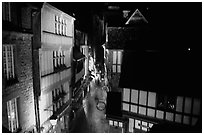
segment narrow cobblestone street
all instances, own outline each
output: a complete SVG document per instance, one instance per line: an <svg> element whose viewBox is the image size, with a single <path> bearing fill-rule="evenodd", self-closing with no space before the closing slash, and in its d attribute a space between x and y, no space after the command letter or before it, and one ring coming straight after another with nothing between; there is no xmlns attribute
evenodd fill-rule
<svg viewBox="0 0 204 135"><path fill-rule="evenodd" d="M95 82L94 80L93 80L90 85L90 90L87 94L87 95L83 102L83 107L82 107L77 111L75 119L73 120L72 127L70 132L75 133L108 133L109 131L109 127L108 122L105 118L105 109L101 111L97 109L96 104L97 106L97 99L100 99L105 97L106 95L107 94L102 91L102 86L98 86Z"/></svg>

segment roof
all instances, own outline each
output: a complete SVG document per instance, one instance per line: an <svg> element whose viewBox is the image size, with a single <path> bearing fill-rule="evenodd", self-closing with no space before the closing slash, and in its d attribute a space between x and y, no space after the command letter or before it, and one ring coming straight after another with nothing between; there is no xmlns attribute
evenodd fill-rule
<svg viewBox="0 0 204 135"><path fill-rule="evenodd" d="M140 9L136 9L135 11L128 20L125 24L127 25L128 24L142 21L142 20L147 23L149 22L146 20L146 19L139 10Z"/></svg>

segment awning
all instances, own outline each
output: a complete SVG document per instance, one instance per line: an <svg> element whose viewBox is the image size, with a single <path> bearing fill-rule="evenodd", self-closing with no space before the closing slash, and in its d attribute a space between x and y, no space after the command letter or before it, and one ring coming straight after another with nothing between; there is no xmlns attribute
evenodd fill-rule
<svg viewBox="0 0 204 135"><path fill-rule="evenodd" d="M70 101L68 102L62 107L53 114L50 118L51 119L58 119L63 116L66 115L66 112L69 112L71 107L71 103L73 102Z"/></svg>
<svg viewBox="0 0 204 135"><path fill-rule="evenodd" d="M85 59L85 55L81 52L80 52L79 48L74 47L73 50L73 57L74 61L80 61L84 59Z"/></svg>

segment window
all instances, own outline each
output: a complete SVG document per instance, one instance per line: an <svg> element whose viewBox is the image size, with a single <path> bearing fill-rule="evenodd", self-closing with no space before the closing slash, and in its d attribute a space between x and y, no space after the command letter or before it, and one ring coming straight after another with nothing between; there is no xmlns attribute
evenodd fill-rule
<svg viewBox="0 0 204 135"><path fill-rule="evenodd" d="M62 18L63 17L60 17L56 15L55 18L55 33L59 35L67 36L67 20Z"/></svg>
<svg viewBox="0 0 204 135"><path fill-rule="evenodd" d="M55 16L55 33L58 34L58 16Z"/></svg>
<svg viewBox="0 0 204 135"><path fill-rule="evenodd" d="M113 58L112 71L114 73L120 73L121 71L121 67L122 61L121 63L122 59L122 51L113 51Z"/></svg>
<svg viewBox="0 0 204 135"><path fill-rule="evenodd" d="M67 25L66 27L66 22L64 18L63 20L63 35L66 35L66 29Z"/></svg>
<svg viewBox="0 0 204 135"><path fill-rule="evenodd" d="M145 132L149 131L150 128L155 124L157 123L153 123L145 121L138 119L129 118L129 132L139 132L136 130L140 130Z"/></svg>
<svg viewBox="0 0 204 135"><path fill-rule="evenodd" d="M14 52L13 45L3 45L3 68L4 74L7 80L10 80L15 79L14 66Z"/></svg>
<svg viewBox="0 0 204 135"><path fill-rule="evenodd" d="M58 20L57 24L58 22L57 28L58 26L58 34L62 34L61 33L60 25L61 27L60 21L60 17L58 15Z"/></svg>
<svg viewBox="0 0 204 135"><path fill-rule="evenodd" d="M130 118L129 118L129 132L131 133L135 132L133 131L134 125L134 119Z"/></svg>
<svg viewBox="0 0 204 135"><path fill-rule="evenodd" d="M11 19L11 9L10 2L3 2L2 5L2 11L3 21L9 21L10 23Z"/></svg>
<svg viewBox="0 0 204 135"><path fill-rule="evenodd" d="M126 88L124 88L123 91L123 101L129 102L130 100L130 89Z"/></svg>
<svg viewBox="0 0 204 135"><path fill-rule="evenodd" d="M63 102L65 94L66 94L64 91L62 84L60 87L56 88L52 91L52 95L53 107L53 111L55 112L60 108L63 106L64 102Z"/></svg>
<svg viewBox="0 0 204 135"><path fill-rule="evenodd" d="M60 50L58 51L53 51L53 62L54 70L55 70L65 67L65 52Z"/></svg>
<svg viewBox="0 0 204 135"><path fill-rule="evenodd" d="M18 131L17 130L19 127L18 116L17 103L17 99L15 99L17 98L13 99L7 102L7 108L8 118L9 130L12 132Z"/></svg>

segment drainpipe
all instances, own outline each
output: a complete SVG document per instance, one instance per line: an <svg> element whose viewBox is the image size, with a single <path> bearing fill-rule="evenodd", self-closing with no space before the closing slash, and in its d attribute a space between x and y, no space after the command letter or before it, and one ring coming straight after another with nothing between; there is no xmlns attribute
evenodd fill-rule
<svg viewBox="0 0 204 135"><path fill-rule="evenodd" d="M34 101L34 105L35 115L36 125L37 133L40 133L40 121L39 104L39 97L41 93L40 78L40 58L39 49L41 46L41 12L42 11L38 10L34 12L33 12L32 16L33 26L33 30L32 47L32 60L33 78L33 85Z"/></svg>
<svg viewBox="0 0 204 135"><path fill-rule="evenodd" d="M33 85L34 101L35 116L36 122L36 128L38 133L40 133L40 123L39 104L40 88L40 83L39 68L39 51L37 50L33 50L32 55L33 67L32 65L33 69Z"/></svg>

